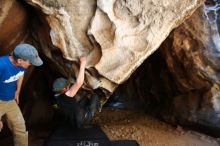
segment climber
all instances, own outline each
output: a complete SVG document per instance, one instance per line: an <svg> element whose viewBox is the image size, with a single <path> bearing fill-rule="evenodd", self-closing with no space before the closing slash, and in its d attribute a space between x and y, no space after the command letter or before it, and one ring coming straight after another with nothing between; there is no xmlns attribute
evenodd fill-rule
<svg viewBox="0 0 220 146"><path fill-rule="evenodd" d="M87 98L82 98L78 99L76 95L78 91L83 84L84 80L84 76L86 63L86 57L80 57L80 66L79 73L75 82L73 79L58 78L54 81L53 86L53 91L57 93L55 96L57 103L57 107L62 115L64 116L64 120L70 123L72 127L81 128L82 126L85 121L90 122L95 113L98 101L98 96L93 96L89 101L89 103Z"/></svg>

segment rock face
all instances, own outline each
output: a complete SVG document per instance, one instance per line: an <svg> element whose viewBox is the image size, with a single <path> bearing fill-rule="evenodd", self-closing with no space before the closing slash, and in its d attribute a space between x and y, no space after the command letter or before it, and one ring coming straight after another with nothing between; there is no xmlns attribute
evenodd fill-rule
<svg viewBox="0 0 220 146"><path fill-rule="evenodd" d="M220 99L219 92L219 31L219 25L218 23L219 19L218 15L219 5L219 1L206 1L206 3L200 8L186 21L172 33L168 39L167 44L166 41L163 47L162 45L162 52L164 53L168 67L175 81L176 87L179 92L177 96L174 96L174 102L173 100L174 107L173 111L175 116L178 121L187 125L196 123L198 127L199 126L207 126L211 130L220 130L218 124L220 120L219 115L220 111L219 100Z"/></svg>
<svg viewBox="0 0 220 146"><path fill-rule="evenodd" d="M0 27L1 31L0 36L0 54L2 55L10 52L15 46L15 44L18 44L19 42L24 41L27 36L28 32L27 25L29 20L29 16L27 10L28 9L25 9L24 5L20 3L15 0L2 0L0 3Z"/></svg>
<svg viewBox="0 0 220 146"><path fill-rule="evenodd" d="M211 89L213 85L216 81L213 80L215 70L212 66L208 60L209 58L206 53L207 50L206 45L208 42L209 32L207 23L204 19L203 7L201 7L187 20L183 24L173 31L161 47L161 53L165 61L166 61L167 69L173 82L174 83L170 84L170 80L165 77L166 81L165 81L168 86L170 86L169 96L174 107L168 106L171 108L169 112L173 113L171 119L172 117L173 122L179 122L183 124L196 123L198 125L202 122L207 124L214 122L212 118L208 117L214 112L211 101L213 95Z"/></svg>
<svg viewBox="0 0 220 146"><path fill-rule="evenodd" d="M28 7L21 7L22 3L15 1L3 1L1 7L1 28L7 28L0 36L2 54L8 53L11 48L21 41L28 41L35 45L45 56L55 64L53 68L57 68L59 72L65 76L71 76L77 73L78 68L76 64L80 55L88 55L87 76L87 82L88 88L96 89L99 88L105 89L108 93L108 97L113 92L118 85L125 81L144 60L156 50L168 35L172 29L178 26L186 18L193 13L196 8L202 3L202 0L188 0L183 2L178 0L171 2L166 0L160 1L151 0L135 1L114 0L108 1L98 0L62 1L58 0L54 1L47 0L26 0L27 3L33 6L32 8ZM20 17L12 24L10 20L15 13L19 13ZM33 13L29 17L27 10ZM19 30L19 33L15 32ZM16 10L19 12L14 12ZM69 62L64 60L69 60Z"/></svg>
<svg viewBox="0 0 220 146"><path fill-rule="evenodd" d="M114 0L108 1L100 0L96 1L90 0L58 1L47 1L29 0L28 3L39 9L43 13L45 14L45 18L50 28L49 33L51 39L52 45L61 51L65 59L76 61L79 56L87 54L89 59L87 68L92 72L91 77L88 77L88 84L94 89L100 87L112 92L113 92L116 86L127 79L138 66L151 54L157 49L173 28L177 26L199 6L203 2L198 0L179 1L168 2L167 0L159 1L149 1L151 0L135 1ZM52 60L54 60L54 58L50 47L46 54L44 50L46 56ZM101 78L94 77L94 70Z"/></svg>
<svg viewBox="0 0 220 146"><path fill-rule="evenodd" d="M119 84L120 83L129 77L132 72L153 52L158 48L160 44L166 37L172 29L186 17L192 10L192 8L196 6L197 1L186 1L180 4L179 1L175 1L172 3L168 3L166 0L162 1L149 1L145 0L141 1L140 0L136 1L131 0L131 1L118 0L118 1L113 0L108 2L99 0L98 3L98 8L94 17L91 28L91 32L96 40L100 44L102 51L102 56L100 62L95 66L99 73L114 82ZM103 12L107 14L105 17L105 23L112 27L105 28L106 25L101 25L105 27L96 27L100 21L99 15L103 15ZM102 33L104 29L110 32L107 36L106 33ZM100 39L101 38L107 38L107 41Z"/></svg>

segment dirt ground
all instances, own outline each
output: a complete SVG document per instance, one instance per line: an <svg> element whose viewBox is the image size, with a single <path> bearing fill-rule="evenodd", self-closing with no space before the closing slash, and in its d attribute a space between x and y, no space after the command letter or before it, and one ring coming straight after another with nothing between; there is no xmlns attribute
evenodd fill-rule
<svg viewBox="0 0 220 146"><path fill-rule="evenodd" d="M138 113L133 111L114 109L103 109L101 113L97 113L94 119L94 123L99 124L105 133L106 133L110 140L136 140L140 146L219 146L218 142L219 140L203 134L194 131L184 130L181 126L173 127L143 113ZM44 142L49 136L49 131L41 131L29 131L29 146L42 146ZM13 146L11 135L10 137L0 138L0 146Z"/></svg>
<svg viewBox="0 0 220 146"><path fill-rule="evenodd" d="M194 131L184 130L181 126L173 127L167 124L157 120L154 118L147 116L146 114L134 112L126 110L112 109L103 109L102 112L97 114L94 120L94 122L99 124L107 135L111 140L123 140L121 139L135 140L142 146L219 146L217 139Z"/></svg>

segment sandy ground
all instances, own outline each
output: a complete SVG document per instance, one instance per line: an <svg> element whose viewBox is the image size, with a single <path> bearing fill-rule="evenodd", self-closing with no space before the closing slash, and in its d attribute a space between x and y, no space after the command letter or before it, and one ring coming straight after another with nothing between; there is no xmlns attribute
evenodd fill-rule
<svg viewBox="0 0 220 146"><path fill-rule="evenodd" d="M111 140L120 140L122 139L135 140L142 146L219 146L217 139L208 136L194 131L185 130L179 126L175 128L167 124L157 120L142 113L139 113L126 110L121 110L103 109L102 112L97 114L94 120L94 122L99 124L107 135Z"/></svg>
<svg viewBox="0 0 220 146"><path fill-rule="evenodd" d="M133 111L113 109L103 109L101 113L97 113L94 119L94 123L99 124L105 133L106 133L110 140L120 140L124 139L131 140L136 140L140 146L219 146L218 139L213 138L203 134L192 131L185 130L179 126L177 127L173 127L154 118L142 113L138 113ZM29 146L42 146L44 142L49 136L49 131L36 130L38 131L29 131ZM0 146L13 146L12 140L12 136L0 138Z"/></svg>

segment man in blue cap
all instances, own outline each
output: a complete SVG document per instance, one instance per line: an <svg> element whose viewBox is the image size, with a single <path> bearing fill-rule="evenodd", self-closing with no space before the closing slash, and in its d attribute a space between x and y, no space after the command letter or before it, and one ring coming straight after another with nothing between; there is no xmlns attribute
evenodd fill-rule
<svg viewBox="0 0 220 146"><path fill-rule="evenodd" d="M28 133L26 130L25 122L22 114L18 105L19 101L19 95L25 71L32 65L37 66L39 66L43 64L42 60L41 59L38 55L36 48L29 44L20 44L15 47L15 48L10 56L8 55L0 57L0 120L3 115L7 116L6 117L7 122L13 134L14 141L14 145L17 146L28 146ZM3 126L1 120L0 123L2 129Z"/></svg>
<svg viewBox="0 0 220 146"><path fill-rule="evenodd" d="M98 107L98 103L99 103L97 95L91 97L91 100L87 100L87 98L85 97L78 98L77 93L84 81L84 75L86 62L86 58L84 57L80 57L80 66L79 73L75 82L72 78L68 80L66 79L61 77L56 79L53 84L53 89L56 93L55 98L57 99L57 103L60 113L65 117L63 117L65 122L67 122L72 126L77 128L81 128L85 122L85 121L90 122L95 112Z"/></svg>

